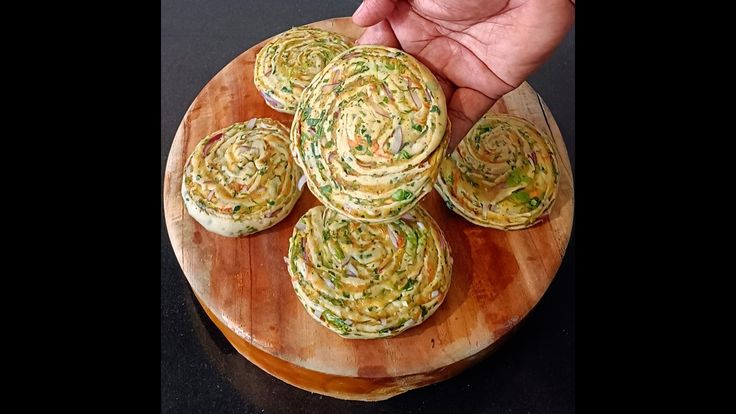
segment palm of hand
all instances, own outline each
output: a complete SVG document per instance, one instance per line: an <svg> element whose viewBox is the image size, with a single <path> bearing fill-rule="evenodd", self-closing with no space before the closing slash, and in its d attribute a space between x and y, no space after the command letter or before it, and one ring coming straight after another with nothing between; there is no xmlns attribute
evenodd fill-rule
<svg viewBox="0 0 736 414"><path fill-rule="evenodd" d="M572 24L574 5L568 0L366 0L352 18L358 25L370 26L357 42L361 44L380 44L401 48L419 59L437 75L448 99L448 110L453 127L450 147L454 148L473 125L501 96L517 87L548 57Z"/></svg>

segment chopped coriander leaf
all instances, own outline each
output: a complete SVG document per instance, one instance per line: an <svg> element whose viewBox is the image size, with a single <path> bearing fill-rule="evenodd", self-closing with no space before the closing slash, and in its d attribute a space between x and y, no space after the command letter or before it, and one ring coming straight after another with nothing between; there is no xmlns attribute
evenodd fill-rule
<svg viewBox="0 0 736 414"><path fill-rule="evenodd" d="M411 290L416 283L418 281L415 279L410 279L412 278L408 279L406 283L402 288L403 291L406 291Z"/></svg>
<svg viewBox="0 0 736 414"><path fill-rule="evenodd" d="M534 209L538 207L541 203L541 200L537 197L533 197L527 204L527 205L530 209Z"/></svg>
<svg viewBox="0 0 736 414"><path fill-rule="evenodd" d="M528 203L530 200L530 196L527 192L522 190L523 191L518 191L511 194L510 198L515 201L519 203Z"/></svg>
<svg viewBox="0 0 736 414"><path fill-rule="evenodd" d="M506 182L506 186L515 186L521 184L522 182L527 183L531 182L531 178L524 174L523 174L521 170L514 168L509 175Z"/></svg>
<svg viewBox="0 0 736 414"><path fill-rule="evenodd" d="M401 201L405 200L409 198L413 195L410 191L400 189L395 191L392 195L392 199L396 201Z"/></svg>

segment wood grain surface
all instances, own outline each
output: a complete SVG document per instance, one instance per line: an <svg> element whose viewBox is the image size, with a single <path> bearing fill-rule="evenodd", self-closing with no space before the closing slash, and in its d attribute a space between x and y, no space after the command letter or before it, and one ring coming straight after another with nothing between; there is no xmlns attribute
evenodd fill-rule
<svg viewBox="0 0 736 414"><path fill-rule="evenodd" d="M186 112L173 141L167 164L164 183L164 205L167 228L177 258L195 294L208 314L238 351L264 370L293 385L311 391L344 399L379 400L450 377L484 356L537 304L557 272L569 240L572 226L574 198L570 164L562 137L551 113L537 93L526 83L502 98L491 110L524 117L555 139L560 159L560 179L557 200L548 219L530 229L507 232L475 226L449 210L435 190L422 203L442 228L451 247L454 260L452 282L447 298L435 314L422 324L392 338L369 340L349 340L341 338L311 319L296 298L283 257L287 255L288 243L293 227L302 214L319 203L306 188L289 217L268 230L244 238L226 238L206 231L187 214L180 195L180 188L184 163L196 144L210 132L255 117L272 117L290 127L292 116L274 111L263 102L252 82L254 59L265 41L250 48L224 67L203 89ZM345 17L316 22L312 25L357 39L362 30Z"/></svg>

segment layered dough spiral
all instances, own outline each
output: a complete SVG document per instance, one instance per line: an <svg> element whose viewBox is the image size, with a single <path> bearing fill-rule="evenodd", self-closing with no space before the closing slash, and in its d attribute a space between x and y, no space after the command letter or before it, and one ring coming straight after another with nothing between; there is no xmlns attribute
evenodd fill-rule
<svg viewBox="0 0 736 414"><path fill-rule="evenodd" d="M550 139L527 121L519 117L488 112L465 136L454 152L443 160L435 187L451 209L475 224L505 230L522 229L531 226L540 220L553 204L556 196L558 179L557 161L553 144Z"/></svg>
<svg viewBox="0 0 736 414"><path fill-rule="evenodd" d="M309 83L335 56L349 48L351 44L350 40L338 34L304 26L293 28L277 36L265 45L256 56L254 71L254 83L268 105L275 110L293 115L302 91Z"/></svg>
<svg viewBox="0 0 736 414"><path fill-rule="evenodd" d="M365 222L391 222L411 209L431 190L447 147L450 128L444 94L434 75L413 57L399 50L374 46L357 46L338 56L316 76L303 92L291 129L291 144L294 157L306 173L309 188L322 203L353 219Z"/></svg>
<svg viewBox="0 0 736 414"><path fill-rule="evenodd" d="M254 118L246 122L235 124L210 134L198 143L185 165L181 191L185 206L190 215L209 231L231 237L246 235L271 227L287 216L301 194L301 190L297 185L301 172L292 159L288 143L288 133L285 127L277 121L266 118Z"/></svg>
<svg viewBox="0 0 736 414"><path fill-rule="evenodd" d="M296 225L289 243L287 263L293 286L299 299L309 314L320 323L343 337L365 339L392 336L421 323L433 314L443 301L450 285L452 261L449 247L440 228L421 206L393 222L384 224L359 223L321 205L308 210Z"/></svg>

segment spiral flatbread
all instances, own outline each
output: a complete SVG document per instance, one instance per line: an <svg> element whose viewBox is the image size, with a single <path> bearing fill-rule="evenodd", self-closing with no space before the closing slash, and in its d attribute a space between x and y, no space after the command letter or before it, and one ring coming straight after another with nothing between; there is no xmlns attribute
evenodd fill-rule
<svg viewBox="0 0 736 414"><path fill-rule="evenodd" d="M338 54L348 49L352 45L350 40L338 34L305 26L293 28L277 36L266 44L257 54L254 69L254 83L268 106L278 111L293 114L302 91L314 77L318 73Z"/></svg>
<svg viewBox="0 0 736 414"><path fill-rule="evenodd" d="M557 161L552 141L529 122L519 117L489 112L470 130L455 150L442 162L436 188L451 209L470 221L481 226L505 230L523 229L534 225L550 210L556 198L558 175Z"/></svg>
<svg viewBox="0 0 736 414"><path fill-rule="evenodd" d="M421 206L391 223L379 224L353 221L331 209L320 206L308 210L297 223L289 243L289 256L285 258L295 292L310 316L326 327L345 338L367 339L393 336L421 323L431 316L446 297L451 282L452 262L450 250L442 232L435 222Z"/></svg>
<svg viewBox="0 0 736 414"><path fill-rule="evenodd" d="M447 147L450 128L443 91L434 75L416 59L400 50L374 46L357 46L336 57L305 89L291 128L291 142L293 155L305 172L309 188L322 203L353 219L365 222L391 222L413 208L431 190Z"/></svg>
<svg viewBox="0 0 736 414"><path fill-rule="evenodd" d="M301 190L297 185L301 172L291 158L288 142L288 130L277 121L266 118L254 118L246 122L235 124L210 134L198 143L185 165L181 191L188 213L207 230L228 237L247 235L269 228L287 216L301 194Z"/></svg>

